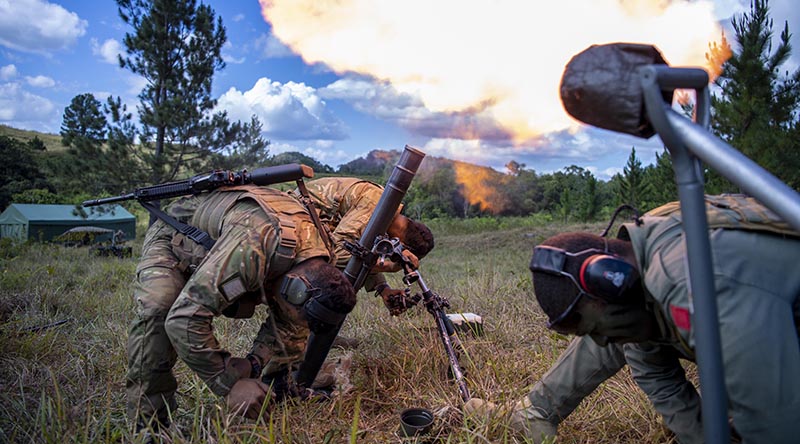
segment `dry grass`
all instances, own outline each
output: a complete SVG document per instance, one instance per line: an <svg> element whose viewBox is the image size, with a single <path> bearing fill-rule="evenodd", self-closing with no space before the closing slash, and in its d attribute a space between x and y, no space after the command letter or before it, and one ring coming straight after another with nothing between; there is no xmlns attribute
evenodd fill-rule
<svg viewBox="0 0 800 444"><path fill-rule="evenodd" d="M38 137L44 144L48 152L56 152L65 150L65 147L61 143L61 136L57 134L45 133L14 128L6 125L0 125L0 135L16 138L24 142L28 142L36 137Z"/></svg>
<svg viewBox="0 0 800 444"><path fill-rule="evenodd" d="M124 413L125 337L134 310L129 290L136 261L89 257L86 250L37 245L20 249L13 258L0 260L0 442L70 443L107 442L142 442L129 432ZM352 352L351 391L327 403L284 404L274 408L269 419L255 422L238 418L221 404L182 363L177 368L180 389L176 425L163 442L267 443L278 442L321 443L362 442L398 442L399 412L407 407L425 407L435 412L435 426L424 442L449 443L514 443L501 421L465 425L460 413L461 400L454 382L448 379L446 361L430 315L421 307L393 319L373 296L362 293L356 311L348 318L342 334L361 340L361 346ZM464 336L465 354L462 361L472 395L500 402L515 402L548 369L568 343L568 338L547 331L534 299L527 267L532 245L561 229L588 229L599 231L603 226L570 226L534 225L521 220L516 227L468 233L451 222L432 224L437 237L437 248L423 263L422 273L429 286L451 300L451 312L473 312L484 316L485 334L479 337ZM625 372L621 372L582 404L560 427L559 443L611 443L672 442L656 414ZM257 318L248 321L221 319L215 322L217 336L233 353L244 354L258 326ZM68 323L35 332L30 329L66 318Z"/></svg>

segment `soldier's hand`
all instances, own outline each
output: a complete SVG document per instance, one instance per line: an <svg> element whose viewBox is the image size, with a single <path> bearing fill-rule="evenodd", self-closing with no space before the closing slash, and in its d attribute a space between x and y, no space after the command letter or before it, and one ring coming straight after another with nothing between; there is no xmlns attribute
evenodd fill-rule
<svg viewBox="0 0 800 444"><path fill-rule="evenodd" d="M239 412L248 418L253 419L257 419L262 411L262 407L270 390L269 386L257 379L246 378L238 380L226 397L226 402L229 408ZM269 408L263 408L265 413L269 412Z"/></svg>
<svg viewBox="0 0 800 444"><path fill-rule="evenodd" d="M385 305L392 316L397 316L401 314L417 304L422 297L417 294L410 296L408 290L393 289L387 286L381 293L380 295L383 300Z"/></svg>
<svg viewBox="0 0 800 444"><path fill-rule="evenodd" d="M412 253L408 250L403 250L402 254L404 255L405 261L409 262L412 266L413 269L415 270L419 268L419 259Z"/></svg>
<svg viewBox="0 0 800 444"><path fill-rule="evenodd" d="M382 261L378 261L373 267L371 271L373 273L391 273L403 270L403 264L406 263L410 265L412 269L417 269L419 265L419 259L414 254L407 250L402 251L403 258L400 260L392 260L386 259Z"/></svg>
<svg viewBox="0 0 800 444"><path fill-rule="evenodd" d="M235 369L238 374L240 379L251 378L252 366L249 360L242 358L230 357L227 363L227 367L231 367Z"/></svg>

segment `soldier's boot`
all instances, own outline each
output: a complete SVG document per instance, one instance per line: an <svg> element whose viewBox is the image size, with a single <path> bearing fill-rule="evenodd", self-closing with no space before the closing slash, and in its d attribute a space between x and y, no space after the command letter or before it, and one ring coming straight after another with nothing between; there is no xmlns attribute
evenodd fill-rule
<svg viewBox="0 0 800 444"><path fill-rule="evenodd" d="M542 411L530 403L529 399L526 395L522 400L516 403L511 409L499 407L494 403L477 398L470 399L464 406L464 411L467 416L485 421L498 418L507 422L510 428L516 435L526 438L536 444L554 443L557 432L557 426L545 419Z"/></svg>

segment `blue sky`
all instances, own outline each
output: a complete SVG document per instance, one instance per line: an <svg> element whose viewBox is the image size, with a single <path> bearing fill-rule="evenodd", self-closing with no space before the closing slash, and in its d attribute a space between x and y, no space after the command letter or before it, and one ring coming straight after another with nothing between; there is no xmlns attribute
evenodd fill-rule
<svg viewBox="0 0 800 444"><path fill-rule="evenodd" d="M408 143L428 153L501 169L512 159L540 172L551 172L574 164L588 169L604 181L623 168L632 146L646 165L662 147L657 137L644 140L584 126L568 118L557 101L558 76L570 57L590 44L608 41L638 41L656 44L674 66L690 64L708 48L704 35L719 35L718 23L728 28L731 15L748 9L748 0L695 1L567 0L556 2L509 0L407 0L399 1L343 0L336 2L315 2L311 0L271 0L263 13L258 0L206 1L223 20L229 37L223 53L227 66L214 77L213 95L234 119L247 120L256 113L264 125L264 137L272 142L271 152L300 151L334 167L376 149L400 149ZM76 94L91 92L100 100L114 94L134 108L144 80L119 67L116 61L124 34L131 31L119 18L115 1L0 0L0 124L58 134L65 107ZM786 20L793 34L794 53L788 69L800 67L800 8L790 8L791 0L772 0L770 6L778 31ZM687 40L697 34L701 42Z"/></svg>

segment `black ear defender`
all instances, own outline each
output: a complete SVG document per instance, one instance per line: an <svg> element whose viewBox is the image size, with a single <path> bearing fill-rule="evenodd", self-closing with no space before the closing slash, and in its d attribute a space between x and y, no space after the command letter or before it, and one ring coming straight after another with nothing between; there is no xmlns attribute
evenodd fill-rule
<svg viewBox="0 0 800 444"><path fill-rule="evenodd" d="M317 300L320 293L319 289L312 286L304 276L292 274L287 274L283 279L280 292L281 296L288 302L303 309L307 316L311 317L320 322L330 325L337 325L343 321L347 314L345 313L339 313L324 306Z"/></svg>
<svg viewBox="0 0 800 444"><path fill-rule="evenodd" d="M607 302L614 303L621 302L628 290L638 284L639 274L635 267L626 261L606 251L595 249L589 249L574 253L552 246L541 245L535 247L529 268L533 272L540 272L567 277L577 286L579 290ZM578 276L573 275L565 270L568 261L577 260L581 261Z"/></svg>

